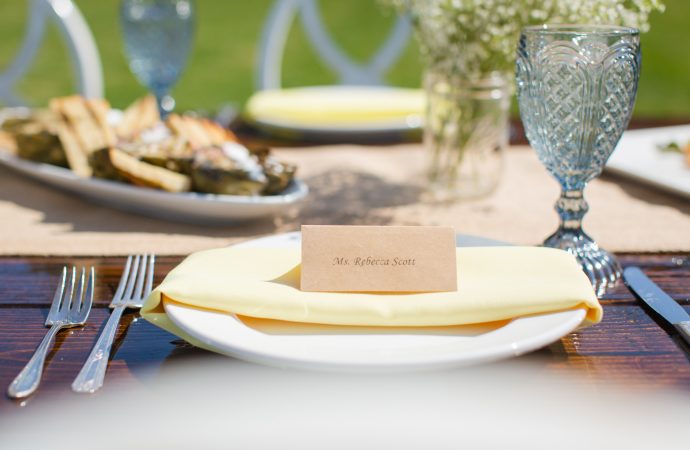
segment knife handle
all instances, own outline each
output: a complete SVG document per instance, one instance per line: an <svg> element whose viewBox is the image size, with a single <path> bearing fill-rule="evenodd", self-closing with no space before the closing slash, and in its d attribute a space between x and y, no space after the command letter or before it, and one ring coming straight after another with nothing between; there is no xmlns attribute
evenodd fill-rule
<svg viewBox="0 0 690 450"><path fill-rule="evenodd" d="M674 324L675 327L678 331L687 344L690 345L690 320L688 321L684 321Z"/></svg>

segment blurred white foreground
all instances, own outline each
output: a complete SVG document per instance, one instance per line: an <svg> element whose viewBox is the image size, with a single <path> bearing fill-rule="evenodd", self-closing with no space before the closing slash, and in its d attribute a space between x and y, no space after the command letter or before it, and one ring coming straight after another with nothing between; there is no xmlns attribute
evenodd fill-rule
<svg viewBox="0 0 690 450"><path fill-rule="evenodd" d="M592 385L582 378L561 379L540 364L530 365L513 362L451 371L397 375L349 375L280 370L227 359L212 358L169 367L144 385L107 390L94 396L71 394L0 416L0 447L4 450L25 448L154 449L258 448L303 449L512 449L568 449L601 448L612 449L687 448L690 400L685 392L627 392L612 386Z"/></svg>

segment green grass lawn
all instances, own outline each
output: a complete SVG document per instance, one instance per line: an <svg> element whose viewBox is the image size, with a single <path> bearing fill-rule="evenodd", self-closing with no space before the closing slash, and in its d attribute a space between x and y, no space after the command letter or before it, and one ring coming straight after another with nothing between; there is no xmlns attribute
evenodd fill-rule
<svg viewBox="0 0 690 450"><path fill-rule="evenodd" d="M190 62L173 92L180 109L214 109L227 102L242 104L254 89L255 56L263 23L273 0L197 0L197 34ZM651 31L643 36L643 68L636 109L636 116L653 117L690 117L690 2L686 0L666 0L667 9L664 14L655 14L652 19ZM97 40L104 68L107 98L117 107L122 107L145 92L129 71L122 49L118 15L119 0L77 0ZM337 41L356 59L365 61L386 36L393 19L390 14L386 14L375 0L321 0L320 4L326 23ZM21 92L35 104L43 104L52 96L69 92L72 88L72 79L66 52L56 29L50 28L39 56L21 87ZM286 47L283 69L283 85L290 86L333 83L335 79L313 53L300 27L294 26ZM12 59L21 42L26 22L26 1L13 1L0 2L0 60L6 64ZM388 81L396 85L419 86L422 65L412 40L405 53L389 73Z"/></svg>

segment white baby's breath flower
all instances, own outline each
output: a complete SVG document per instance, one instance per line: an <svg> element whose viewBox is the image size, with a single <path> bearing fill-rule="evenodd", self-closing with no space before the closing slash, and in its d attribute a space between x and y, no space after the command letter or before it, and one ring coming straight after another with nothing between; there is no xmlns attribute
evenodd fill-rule
<svg viewBox="0 0 690 450"><path fill-rule="evenodd" d="M625 25L647 31L649 27L649 15L655 11L663 11L664 7L660 0L382 0L410 14L414 23L421 50L431 66L436 69L460 74L472 78L478 78L494 71L511 71L514 64L516 42L521 29L526 26L548 23L597 24Z"/></svg>

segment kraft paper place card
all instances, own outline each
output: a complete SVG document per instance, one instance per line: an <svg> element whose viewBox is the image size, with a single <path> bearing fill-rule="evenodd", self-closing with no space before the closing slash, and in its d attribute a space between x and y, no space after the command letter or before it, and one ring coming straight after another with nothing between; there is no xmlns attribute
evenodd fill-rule
<svg viewBox="0 0 690 450"><path fill-rule="evenodd" d="M305 291L354 292L436 292L457 290L455 231L450 227L418 226L330 226L306 225L301 228L302 234L301 289Z"/></svg>

